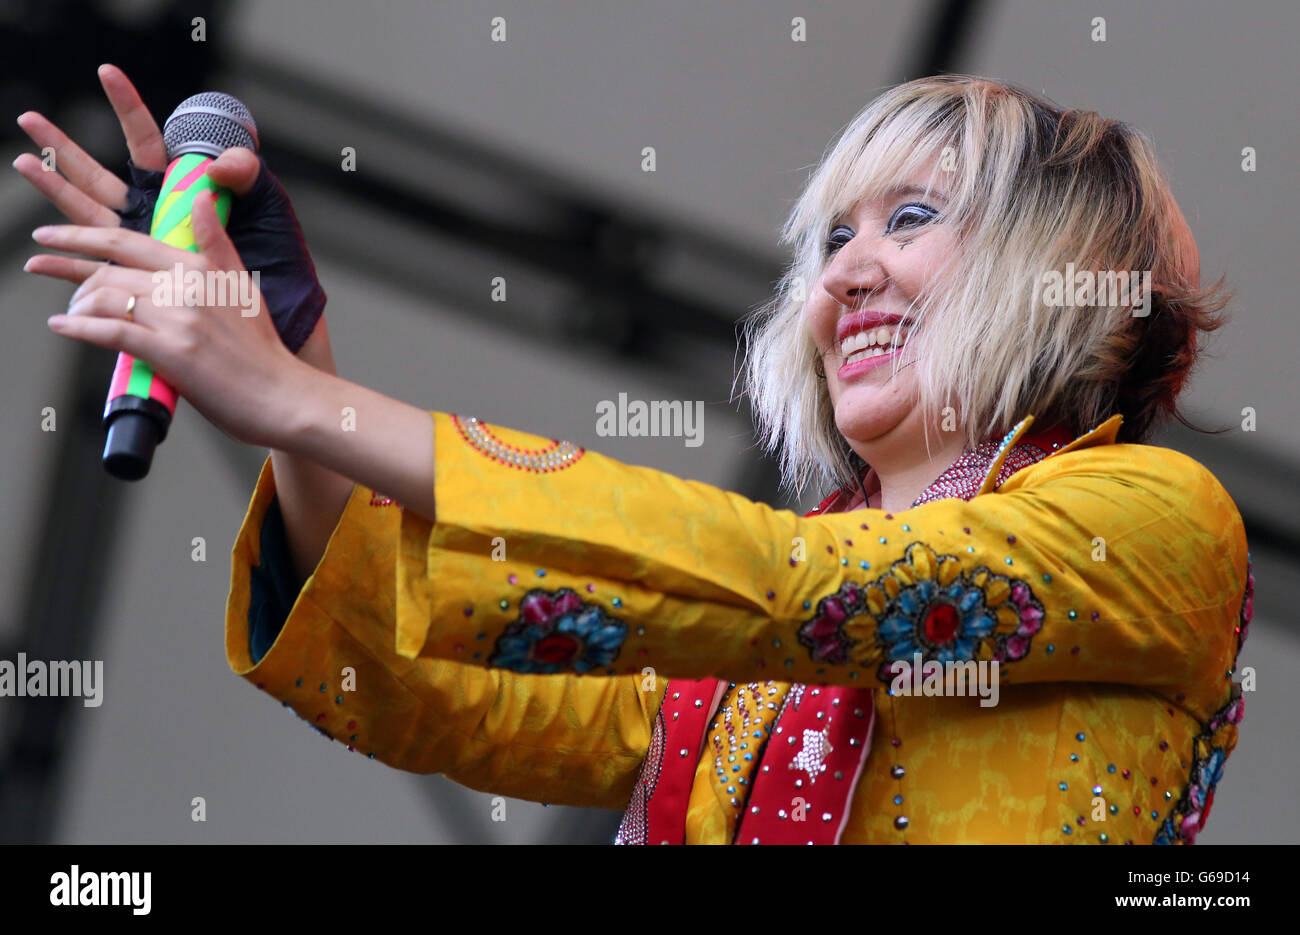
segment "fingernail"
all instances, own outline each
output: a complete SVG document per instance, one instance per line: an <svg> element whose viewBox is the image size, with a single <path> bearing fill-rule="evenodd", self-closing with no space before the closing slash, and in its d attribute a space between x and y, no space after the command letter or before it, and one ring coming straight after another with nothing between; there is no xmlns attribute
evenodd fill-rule
<svg viewBox="0 0 1300 935"><path fill-rule="evenodd" d="M57 314L47 318L47 325L56 330L66 323L67 315Z"/></svg>
<svg viewBox="0 0 1300 935"><path fill-rule="evenodd" d="M38 242L43 242L51 237L54 232L54 228L50 226L42 226L35 229L32 233L32 238Z"/></svg>

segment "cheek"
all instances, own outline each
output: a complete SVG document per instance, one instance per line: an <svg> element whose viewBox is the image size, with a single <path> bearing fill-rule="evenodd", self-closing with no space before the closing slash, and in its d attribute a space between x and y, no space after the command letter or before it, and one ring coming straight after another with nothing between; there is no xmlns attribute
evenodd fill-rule
<svg viewBox="0 0 1300 935"><path fill-rule="evenodd" d="M893 275L901 290L911 297L923 294L928 284L955 260L955 243L950 229L939 228L919 238L900 252L893 265Z"/></svg>
<svg viewBox="0 0 1300 935"><path fill-rule="evenodd" d="M820 349L824 349L832 343L837 321L836 312L824 302L809 301L805 313L804 324L815 345Z"/></svg>

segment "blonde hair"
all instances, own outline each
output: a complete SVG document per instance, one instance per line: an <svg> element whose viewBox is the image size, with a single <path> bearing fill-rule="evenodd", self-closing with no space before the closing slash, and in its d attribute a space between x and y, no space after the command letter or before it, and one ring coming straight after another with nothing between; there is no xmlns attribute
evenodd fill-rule
<svg viewBox="0 0 1300 935"><path fill-rule="evenodd" d="M817 374L821 356L804 321L807 302L829 262L824 249L832 223L860 200L882 197L931 162L946 196L941 223L954 225L957 247L907 315L914 322L906 343L916 349L917 386L927 431L949 404L962 422L967 448L1008 431L1026 414L1035 415L1035 429L1059 424L1084 432L1118 411L1124 418L1119 440L1140 442L1164 416L1178 415L1174 402L1197 358L1197 332L1218 329L1227 297L1222 281L1202 291L1197 248L1147 139L1133 128L1090 111L1064 110L1017 88L977 77L948 75L910 81L881 94L850 122L814 171L782 230L781 242L795 253L771 300L748 316L743 326L746 358L738 378L752 404L762 448L777 455L784 486L797 494L810 482L838 488L856 479L855 457L837 428L826 384ZM1132 303L1075 307L1045 304L1042 280L1048 271L1065 271L1069 262L1078 270L1150 272L1150 315L1134 316Z"/></svg>

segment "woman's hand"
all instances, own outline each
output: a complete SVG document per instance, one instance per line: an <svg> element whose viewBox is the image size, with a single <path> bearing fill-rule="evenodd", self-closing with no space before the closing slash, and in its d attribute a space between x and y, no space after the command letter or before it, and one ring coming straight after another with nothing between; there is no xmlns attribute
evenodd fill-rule
<svg viewBox="0 0 1300 935"><path fill-rule="evenodd" d="M116 265L48 254L32 256L24 270L80 283L65 314L51 317L50 326L59 334L109 349L124 351L146 361L208 420L242 443L271 448L287 447L293 418L313 380L330 379L298 359L282 344L260 291L245 279L242 288L208 289L218 272L248 276L236 249L222 227L210 198L195 198L192 218L198 253L182 250L127 229L68 225L39 228L32 236L44 246L112 261ZM196 306L173 304L167 297L191 294L185 283L172 284L178 264L188 281L197 273L204 277L203 303ZM252 296L251 315L241 305L241 292ZM134 296L133 320L126 318Z"/></svg>
<svg viewBox="0 0 1300 935"><path fill-rule="evenodd" d="M102 166L43 115L29 110L16 121L38 147L53 151L53 172L40 158L28 153L21 154L12 164L35 188L51 200L72 223L87 226L116 227L122 225L121 213L127 210L131 187ZM122 71L111 65L102 65L97 73L122 128L133 165L143 172L160 172L166 167L166 151L161 131L133 85Z"/></svg>
<svg viewBox="0 0 1300 935"><path fill-rule="evenodd" d="M45 117L34 111L23 113L17 121L38 147L53 150L53 169L37 156L25 152L14 161L14 168L76 225L112 228L122 227L148 234L167 159L162 133L129 78L117 67L103 64L97 74L122 128L130 156L130 185L109 172ZM283 342L296 355L311 338L308 359L322 369L334 369L325 328L321 325L326 298L287 193L259 155L248 149L229 148L207 166L206 174L215 183L231 190L235 197L226 229L245 266L259 271L263 293L274 325Z"/></svg>

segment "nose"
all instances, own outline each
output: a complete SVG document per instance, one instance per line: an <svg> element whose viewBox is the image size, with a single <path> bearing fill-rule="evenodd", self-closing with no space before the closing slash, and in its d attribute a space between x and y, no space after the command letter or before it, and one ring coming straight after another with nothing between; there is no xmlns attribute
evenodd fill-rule
<svg viewBox="0 0 1300 935"><path fill-rule="evenodd" d="M885 286L889 278L877 255L878 245L872 244L870 236L859 233L837 251L822 275L822 289L838 303L851 311L858 310Z"/></svg>

